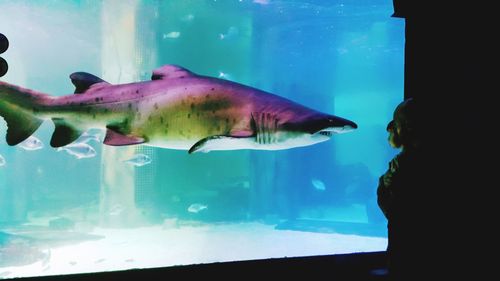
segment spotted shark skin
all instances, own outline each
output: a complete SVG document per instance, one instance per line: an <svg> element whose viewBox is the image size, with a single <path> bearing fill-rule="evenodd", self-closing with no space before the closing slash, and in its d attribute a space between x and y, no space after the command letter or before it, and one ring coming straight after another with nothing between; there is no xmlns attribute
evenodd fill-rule
<svg viewBox="0 0 500 281"><path fill-rule="evenodd" d="M74 94L58 97L51 96L0 81L0 115L6 120L8 127L6 138L9 145L17 145L34 133L44 120L52 120L56 126L50 143L53 148L67 145L74 141L87 130L93 128L106 129L104 144L116 146L142 144L161 148L187 150L191 153L200 151L248 149L269 150L286 149L310 145L328 140L334 134L348 132L357 128L357 124L347 119L317 111L282 97L254 88L226 80L196 74L184 68L174 65L166 65L153 71L152 80L125 84L113 85L91 74L77 71L69 76L76 88Z"/></svg>

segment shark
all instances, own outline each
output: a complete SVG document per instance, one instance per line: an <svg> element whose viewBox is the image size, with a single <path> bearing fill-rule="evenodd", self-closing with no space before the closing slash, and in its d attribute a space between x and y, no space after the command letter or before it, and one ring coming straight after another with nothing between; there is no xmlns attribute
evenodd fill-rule
<svg viewBox="0 0 500 281"><path fill-rule="evenodd" d="M0 81L0 116L4 118L7 124L6 141L9 146L14 146L24 141L34 133L45 120L52 120L55 126L50 142L51 147L58 148L71 144L89 129L101 129L106 131L103 143L112 146L120 146L141 144L168 149L186 150L190 153L223 150L253 149L258 150L279 150L307 146L329 140L333 135L352 131L357 128L357 124L347 119L315 110L283 97L249 86L223 79L196 74L181 66L169 64L153 70L151 80L122 84L111 84L96 76L86 72L71 73L70 78L75 88L74 93L62 96L53 96Z"/></svg>

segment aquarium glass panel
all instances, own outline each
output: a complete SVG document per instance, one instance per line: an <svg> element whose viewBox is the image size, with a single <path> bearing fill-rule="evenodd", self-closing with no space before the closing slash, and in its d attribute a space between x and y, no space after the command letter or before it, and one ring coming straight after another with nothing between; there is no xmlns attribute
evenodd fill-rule
<svg viewBox="0 0 500 281"><path fill-rule="evenodd" d="M0 80L0 271L0 278L55 275L260 259L382 251L387 247L386 221L376 203L377 180L397 151L388 146L386 127L395 106L403 99L404 20L391 17L394 8L390 0L339 1L335 0L175 0L163 1L119 0L29 1L0 0L0 31L9 41L8 47L0 56L8 65L8 71Z"/></svg>

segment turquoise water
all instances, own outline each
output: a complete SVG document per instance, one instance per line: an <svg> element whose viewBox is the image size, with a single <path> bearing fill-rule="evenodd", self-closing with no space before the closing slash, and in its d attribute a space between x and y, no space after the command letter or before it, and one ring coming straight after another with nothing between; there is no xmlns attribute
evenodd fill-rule
<svg viewBox="0 0 500 281"><path fill-rule="evenodd" d="M0 198L0 278L114 270L222 261L384 250L386 243L386 222L376 204L377 180L396 151L389 147L385 128L394 108L403 97L404 21L390 16L393 12L392 1L373 0L353 1L194 0L162 1L20 1L0 0L0 32L9 37L10 47L2 56L9 64L9 72L0 80L56 96L72 94L74 90L68 75L76 71L86 71L114 84L150 80L152 70L166 64L178 64L196 73L234 81L282 96L314 109L355 121L360 128L315 145L278 151L242 150L189 154L185 151L142 146L111 147L101 144L105 132L93 130L88 143L95 153L50 148L49 142L55 125L47 121L33 134L39 141L33 149L7 145L5 141L6 123L0 121ZM134 165L126 161L138 154L146 155L146 161Z"/></svg>

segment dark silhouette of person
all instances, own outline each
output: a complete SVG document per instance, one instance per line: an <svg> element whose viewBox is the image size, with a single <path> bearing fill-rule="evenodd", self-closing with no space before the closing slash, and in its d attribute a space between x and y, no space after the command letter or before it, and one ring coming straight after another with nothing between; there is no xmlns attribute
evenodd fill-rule
<svg viewBox="0 0 500 281"><path fill-rule="evenodd" d="M0 54L4 53L7 50L9 46L9 42L6 36L0 33ZM0 58L0 77L4 76L7 73L8 69L8 64L6 60L1 57Z"/></svg>
<svg viewBox="0 0 500 281"><path fill-rule="evenodd" d="M401 150L389 163L389 168L379 179L377 191L377 202L388 222L388 245L387 249L389 277L393 280L410 280L418 271L418 260L421 256L418 233L420 232L425 220L419 213L426 201L422 202L422 190L425 185L425 164L421 134L422 130L420 124L421 120L419 116L421 112L415 99L407 99L399 104L394 111L393 120L388 123L387 128L389 135L388 140L390 145Z"/></svg>

